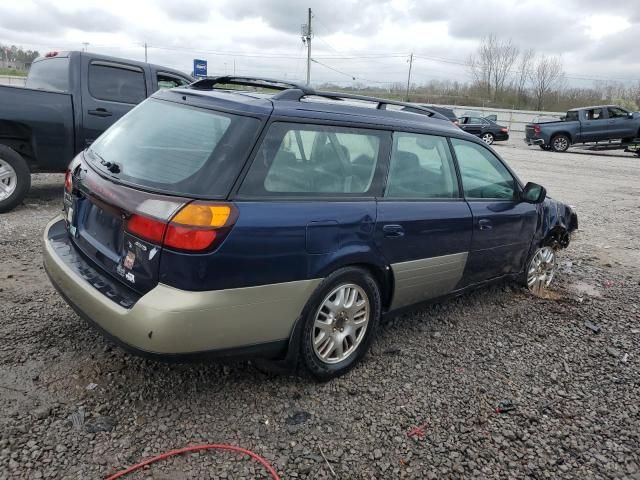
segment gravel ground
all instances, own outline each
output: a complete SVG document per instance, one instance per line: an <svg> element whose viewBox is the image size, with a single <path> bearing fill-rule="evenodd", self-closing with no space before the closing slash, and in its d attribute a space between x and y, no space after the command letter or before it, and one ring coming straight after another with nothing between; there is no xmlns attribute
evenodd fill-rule
<svg viewBox="0 0 640 480"><path fill-rule="evenodd" d="M270 460L283 478L320 479L471 478L619 478L640 479L640 225L639 159L630 155L556 154L522 146L517 140L496 147L523 178L547 185L549 194L577 206L581 229L570 248L562 254L559 279L545 298L535 297L515 285L501 284L403 315L385 326L366 361L346 376L326 384L316 384L308 378L264 375L250 363L171 365L151 362L126 354L89 329L66 305L49 284L41 266L41 233L45 223L61 208L61 175L37 175L25 205L0 219L0 478L100 478L152 455L192 443L230 443L248 448ZM268 479L258 464L231 453L206 452L172 459L126 478L180 479L193 478ZM512 402L514 410L497 414L495 410L504 399Z"/></svg>

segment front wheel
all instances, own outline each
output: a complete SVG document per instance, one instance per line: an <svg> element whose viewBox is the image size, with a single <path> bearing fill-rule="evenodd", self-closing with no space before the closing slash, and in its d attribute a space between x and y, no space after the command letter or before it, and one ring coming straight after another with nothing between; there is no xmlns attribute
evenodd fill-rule
<svg viewBox="0 0 640 480"><path fill-rule="evenodd" d="M312 295L305 308L301 319L304 323L301 344L301 353L305 366L313 376L320 380L325 381L343 374L352 368L363 358L375 337L380 320L381 300L379 288L376 282L368 272L360 268L348 267L335 272L325 279Z"/></svg>
<svg viewBox="0 0 640 480"><path fill-rule="evenodd" d="M481 138L483 142L489 145L493 144L495 139L494 135L491 133L488 132L481 135Z"/></svg>
<svg viewBox="0 0 640 480"><path fill-rule="evenodd" d="M553 151L562 153L567 151L570 145L570 140L568 136L563 134L558 135L554 136L551 142L551 146Z"/></svg>
<svg viewBox="0 0 640 480"><path fill-rule="evenodd" d="M0 213L4 213L9 211L16 207L24 198L27 194L29 190L31 182L29 167L23 157L12 149L4 145L0 145Z"/></svg>
<svg viewBox="0 0 640 480"><path fill-rule="evenodd" d="M526 286L533 294L539 294L549 286L555 275L556 267L556 252L551 246L543 246L535 250L530 259L527 265L526 274Z"/></svg>

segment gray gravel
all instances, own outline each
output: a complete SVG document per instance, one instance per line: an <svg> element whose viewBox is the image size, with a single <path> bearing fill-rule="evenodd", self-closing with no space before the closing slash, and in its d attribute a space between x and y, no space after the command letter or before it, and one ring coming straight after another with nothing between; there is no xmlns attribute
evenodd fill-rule
<svg viewBox="0 0 640 480"><path fill-rule="evenodd" d="M249 363L169 365L138 359L111 345L82 322L55 293L41 268L40 237L44 224L60 209L61 175L38 175L25 205L0 218L0 478L99 478L154 454L196 443L230 443L248 448L270 460L284 478L316 479L469 478L640 478L640 219L639 159L630 155L551 154L513 142L495 147L524 179L546 184L551 195L577 206L582 227L570 249L562 253L559 279L545 298L535 297L514 285L503 284L405 314L384 327L367 360L345 377L320 385L307 378L266 376ZM129 478L177 479L188 478L268 478L254 462L230 453L208 452L169 460ZM497 414L496 409L505 399L513 403L514 410Z"/></svg>

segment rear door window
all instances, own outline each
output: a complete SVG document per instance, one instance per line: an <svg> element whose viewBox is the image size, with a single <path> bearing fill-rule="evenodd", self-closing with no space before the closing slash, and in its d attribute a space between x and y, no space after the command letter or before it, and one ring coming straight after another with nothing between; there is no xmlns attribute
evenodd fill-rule
<svg viewBox="0 0 640 480"><path fill-rule="evenodd" d="M259 196L266 195L363 195L372 191L383 144L390 134L384 132L355 128L300 124L278 122L271 125L259 149L240 190L241 195Z"/></svg>
<svg viewBox="0 0 640 480"><path fill-rule="evenodd" d="M146 98L147 94L144 73L142 69L138 67L118 64L109 62L93 61L89 66L89 75L88 86L91 96L96 99L129 104L135 104L139 103Z"/></svg>
<svg viewBox="0 0 640 480"><path fill-rule="evenodd" d="M178 77L174 75L157 72L157 81L158 89L168 89L183 86L189 85L191 83L185 79Z"/></svg>

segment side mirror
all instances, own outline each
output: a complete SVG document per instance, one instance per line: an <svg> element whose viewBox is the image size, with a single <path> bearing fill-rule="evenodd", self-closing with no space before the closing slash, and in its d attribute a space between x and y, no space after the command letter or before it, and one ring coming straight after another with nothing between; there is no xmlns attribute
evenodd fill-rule
<svg viewBox="0 0 640 480"><path fill-rule="evenodd" d="M521 194L521 200L528 203L537 204L542 203L546 197L546 189L538 184L532 182L528 182L525 186Z"/></svg>

